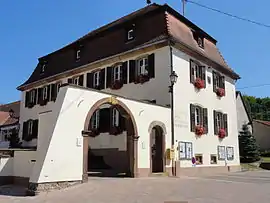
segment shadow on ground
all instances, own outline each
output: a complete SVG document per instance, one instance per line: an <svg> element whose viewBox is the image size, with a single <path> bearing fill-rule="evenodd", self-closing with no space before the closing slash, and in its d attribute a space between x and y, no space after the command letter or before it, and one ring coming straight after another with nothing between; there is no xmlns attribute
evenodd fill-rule
<svg viewBox="0 0 270 203"><path fill-rule="evenodd" d="M5 186L0 186L0 197L1 195L6 196L10 196L21 197L25 197L26 195L26 188L24 187L12 185L3 185Z"/></svg>

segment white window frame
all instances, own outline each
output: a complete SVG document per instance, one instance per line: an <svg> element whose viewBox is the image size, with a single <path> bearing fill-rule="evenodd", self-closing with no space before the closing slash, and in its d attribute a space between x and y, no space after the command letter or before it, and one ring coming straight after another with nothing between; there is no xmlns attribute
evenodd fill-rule
<svg viewBox="0 0 270 203"><path fill-rule="evenodd" d="M31 91L30 92L30 102L35 103L35 93L34 95L35 91L33 90Z"/></svg>
<svg viewBox="0 0 270 203"><path fill-rule="evenodd" d="M119 120L119 111L115 108L113 108L112 113L112 122L114 127L119 127L119 123L120 125Z"/></svg>
<svg viewBox="0 0 270 203"><path fill-rule="evenodd" d="M216 154L210 154L210 164L217 164L217 162L218 158ZM212 157L215 157L216 161L214 162L212 162Z"/></svg>
<svg viewBox="0 0 270 203"><path fill-rule="evenodd" d="M43 64L41 69L41 73L44 73L45 72L46 64Z"/></svg>
<svg viewBox="0 0 270 203"><path fill-rule="evenodd" d="M121 80L122 64L120 64L116 66L113 68L113 79L114 81L119 80Z"/></svg>
<svg viewBox="0 0 270 203"><path fill-rule="evenodd" d="M127 39L129 40L133 40L134 38L134 29L130 29L127 34Z"/></svg>
<svg viewBox="0 0 270 203"><path fill-rule="evenodd" d="M99 128L99 124L100 112L99 110L96 110L92 117L91 122L91 128L94 129L98 129Z"/></svg>
<svg viewBox="0 0 270 203"><path fill-rule="evenodd" d="M217 128L218 132L221 128L222 124L222 114L219 112L218 111L216 115Z"/></svg>
<svg viewBox="0 0 270 203"><path fill-rule="evenodd" d="M201 115L200 108L199 107L195 106L195 126L197 126L201 125L201 116L200 113Z"/></svg>
<svg viewBox="0 0 270 203"><path fill-rule="evenodd" d="M56 85L56 89L57 93L58 93L62 84L62 82L58 82Z"/></svg>
<svg viewBox="0 0 270 203"><path fill-rule="evenodd" d="M75 85L79 85L79 76L75 77L74 76L72 83Z"/></svg>
<svg viewBox="0 0 270 203"><path fill-rule="evenodd" d="M182 160L191 160L193 156L193 144L190 142L186 142L180 141L178 146L179 148L179 159Z"/></svg>
<svg viewBox="0 0 270 203"><path fill-rule="evenodd" d="M100 71L96 71L98 72L94 72L93 79L93 87L95 87L99 86L100 82Z"/></svg>
<svg viewBox="0 0 270 203"><path fill-rule="evenodd" d="M137 60L137 69L138 75L147 75L149 74L148 69L147 71L149 65L148 61L148 57L144 57Z"/></svg>
<svg viewBox="0 0 270 203"><path fill-rule="evenodd" d="M204 161L204 159L203 154L199 153L198 154L194 154L196 155L194 156L196 160L196 165L203 165ZM195 157L201 157L201 163L197 163L197 158Z"/></svg>
<svg viewBox="0 0 270 203"><path fill-rule="evenodd" d="M28 129L27 127L28 133L28 135L32 135L33 131L33 120L29 120L28 125Z"/></svg>
<svg viewBox="0 0 270 203"><path fill-rule="evenodd" d="M44 86L43 89L43 93L42 91L43 95L42 96L43 100L49 99L48 98L48 86Z"/></svg>
<svg viewBox="0 0 270 203"><path fill-rule="evenodd" d="M81 51L79 48L76 52L76 60L78 60L82 57L80 55Z"/></svg>

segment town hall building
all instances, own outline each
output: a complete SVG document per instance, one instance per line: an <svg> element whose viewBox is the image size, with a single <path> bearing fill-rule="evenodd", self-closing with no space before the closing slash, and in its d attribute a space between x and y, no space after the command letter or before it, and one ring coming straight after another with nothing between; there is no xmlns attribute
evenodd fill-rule
<svg viewBox="0 0 270 203"><path fill-rule="evenodd" d="M20 130L19 135L24 145L29 151L19 158L21 163L24 159L25 173L21 177L27 180L30 189L37 190L44 188L51 184L59 184L66 182L86 182L89 175L143 177L162 173L171 176L217 173L240 170L238 139L235 83L240 77L228 66L217 47L217 41L211 36L167 5L152 4L87 34L81 38L62 48L38 59L38 64L27 81L17 88L22 92L20 111Z"/></svg>

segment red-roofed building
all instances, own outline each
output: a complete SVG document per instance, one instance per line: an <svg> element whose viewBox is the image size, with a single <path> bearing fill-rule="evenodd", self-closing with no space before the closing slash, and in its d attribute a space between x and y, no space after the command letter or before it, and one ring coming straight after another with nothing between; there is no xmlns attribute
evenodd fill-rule
<svg viewBox="0 0 270 203"><path fill-rule="evenodd" d="M264 151L265 150L270 150L270 121L257 120L253 120L253 127L254 133L253 133L260 148L260 150Z"/></svg>

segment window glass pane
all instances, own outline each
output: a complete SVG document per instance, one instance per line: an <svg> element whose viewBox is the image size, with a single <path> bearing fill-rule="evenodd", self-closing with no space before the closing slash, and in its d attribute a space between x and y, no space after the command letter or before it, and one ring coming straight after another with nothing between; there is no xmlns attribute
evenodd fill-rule
<svg viewBox="0 0 270 203"><path fill-rule="evenodd" d="M186 157L186 143L184 142L179 142L179 158L181 159L185 159Z"/></svg>

